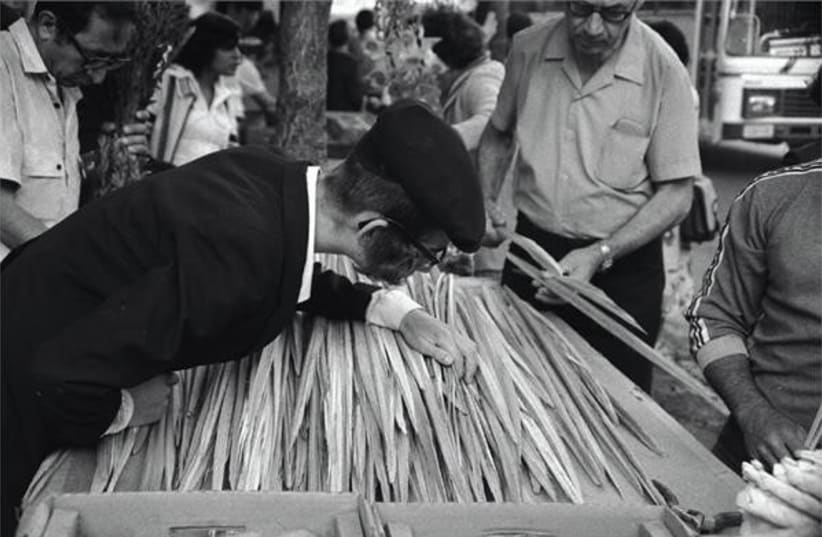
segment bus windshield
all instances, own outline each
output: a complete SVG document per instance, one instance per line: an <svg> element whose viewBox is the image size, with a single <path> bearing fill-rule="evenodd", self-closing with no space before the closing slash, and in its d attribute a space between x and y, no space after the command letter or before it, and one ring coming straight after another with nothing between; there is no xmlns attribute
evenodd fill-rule
<svg viewBox="0 0 822 537"><path fill-rule="evenodd" d="M806 57L822 57L822 34L821 29L822 3L817 0L796 2L744 0L737 0L732 2L726 42L726 53L735 56Z"/></svg>

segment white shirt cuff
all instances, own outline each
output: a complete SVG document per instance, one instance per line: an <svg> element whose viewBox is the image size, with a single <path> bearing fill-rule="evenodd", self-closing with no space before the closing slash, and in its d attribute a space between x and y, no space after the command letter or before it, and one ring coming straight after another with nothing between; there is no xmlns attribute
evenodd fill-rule
<svg viewBox="0 0 822 537"><path fill-rule="evenodd" d="M371 300L367 308L365 316L366 322L398 331L401 321L408 312L422 307L412 299L404 292L398 289L384 290L375 291L372 295Z"/></svg>
<svg viewBox="0 0 822 537"><path fill-rule="evenodd" d="M107 430L101 436L105 436L118 433L128 427L134 412L134 405L133 398L127 390L121 390L121 405L114 419Z"/></svg>

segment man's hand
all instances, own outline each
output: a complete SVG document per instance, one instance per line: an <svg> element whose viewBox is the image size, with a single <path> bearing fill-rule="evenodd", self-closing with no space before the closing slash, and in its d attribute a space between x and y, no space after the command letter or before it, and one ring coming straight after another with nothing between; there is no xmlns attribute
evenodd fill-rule
<svg viewBox="0 0 822 537"><path fill-rule="evenodd" d="M148 138L152 128L150 113L145 110L141 110L136 113L134 122L123 125L121 129L121 136L117 139L117 143L126 148L131 155L138 156L147 156L150 154ZM102 130L105 133L113 133L116 129L116 124L110 123L103 123Z"/></svg>
<svg viewBox="0 0 822 537"><path fill-rule="evenodd" d="M477 348L474 342L458 333L445 324L434 318L422 309L415 309L406 314L401 321L399 329L405 340L412 348L425 355L430 356L442 365L447 366L453 366L458 376L463 376L466 381L472 381L477 370L478 365L477 356Z"/></svg>
<svg viewBox="0 0 822 537"><path fill-rule="evenodd" d="M149 424L160 420L165 413L171 393L172 387L180 381L176 373L166 373L154 377L128 390L134 402L134 412L128 426L132 427Z"/></svg>
<svg viewBox="0 0 822 537"><path fill-rule="evenodd" d="M769 467L787 455L792 457L797 450L802 449L807 432L800 426L765 402L738 411L735 417L744 435L746 447L751 457L763 461Z"/></svg>
<svg viewBox="0 0 822 537"><path fill-rule="evenodd" d="M555 306L565 304L564 300L546 288L542 286L542 283L538 280L532 280L532 285L536 288L535 299L548 306ZM548 271L544 271L542 274L544 278L554 277L553 273L549 273Z"/></svg>
<svg viewBox="0 0 822 537"><path fill-rule="evenodd" d="M563 271L563 275L580 280L589 282L599 268L602 262L602 256L597 245L595 244L582 248L576 249L571 251L559 261Z"/></svg>
<svg viewBox="0 0 822 537"><path fill-rule="evenodd" d="M506 221L504 215L497 205L489 200L486 200L486 228L485 235L482 240L482 245L488 247L494 247L498 246L511 236L506 227Z"/></svg>

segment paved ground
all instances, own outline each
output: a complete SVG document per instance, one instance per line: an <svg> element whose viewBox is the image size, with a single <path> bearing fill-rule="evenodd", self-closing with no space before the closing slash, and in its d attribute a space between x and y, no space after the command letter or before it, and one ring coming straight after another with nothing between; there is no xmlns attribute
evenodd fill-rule
<svg viewBox="0 0 822 537"><path fill-rule="evenodd" d="M786 147L740 142L702 148L702 153L704 173L713 179L719 198L719 217L724 221L730 203L752 178L763 172L779 167L781 157ZM655 372L653 397L667 412L673 416L706 447L711 447L724 421L717 412L703 404L700 400L684 392L664 373ZM702 376L688 353L686 327L682 315L672 315L670 320L663 327L660 337L668 355L683 367L697 376ZM692 252L691 271L697 287L716 250L716 241L699 245Z"/></svg>

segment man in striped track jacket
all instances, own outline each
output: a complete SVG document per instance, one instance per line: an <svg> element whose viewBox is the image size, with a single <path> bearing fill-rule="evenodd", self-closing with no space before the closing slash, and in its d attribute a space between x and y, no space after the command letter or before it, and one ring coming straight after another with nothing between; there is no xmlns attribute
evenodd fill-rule
<svg viewBox="0 0 822 537"><path fill-rule="evenodd" d="M801 447L822 398L822 159L766 173L752 181L733 202L712 263L705 275L702 288L686 314L690 323L691 347L709 382L727 403L732 415L719 437L714 453L739 473L741 461L756 457L769 465Z"/></svg>

